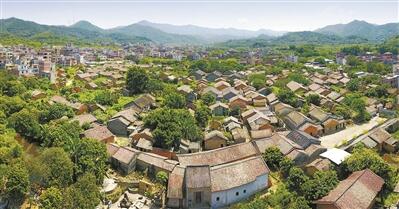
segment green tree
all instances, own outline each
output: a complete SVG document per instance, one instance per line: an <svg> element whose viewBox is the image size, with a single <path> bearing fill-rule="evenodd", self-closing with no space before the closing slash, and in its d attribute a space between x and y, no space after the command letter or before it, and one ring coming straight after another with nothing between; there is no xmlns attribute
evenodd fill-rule
<svg viewBox="0 0 399 209"><path fill-rule="evenodd" d="M39 139L40 135L41 127L38 121L38 117L36 113L33 112L26 109L22 109L22 110L18 112L11 115L8 120L8 126L12 128L21 135L31 140L35 141Z"/></svg>
<svg viewBox="0 0 399 209"><path fill-rule="evenodd" d="M62 104L56 103L57 104L49 105L48 108L40 113L40 120L42 123L46 123L52 120L59 119L64 116L66 116L70 118L74 116L74 112L72 108Z"/></svg>
<svg viewBox="0 0 399 209"><path fill-rule="evenodd" d="M0 167L0 196L12 201L17 202L24 198L27 193L28 193L30 184L28 171L24 165L24 164L20 162L16 162L9 165L2 164Z"/></svg>
<svg viewBox="0 0 399 209"><path fill-rule="evenodd" d="M265 86L266 82L266 78L264 73L261 74L257 73L258 74L253 74L249 75L248 80L251 85L257 89L259 89Z"/></svg>
<svg viewBox="0 0 399 209"><path fill-rule="evenodd" d="M86 173L91 173L95 175L98 184L102 183L106 170L107 154L105 144L93 139L86 139L86 138L79 141L76 151L73 153L72 157L74 164L75 162L76 170L75 176L81 176Z"/></svg>
<svg viewBox="0 0 399 209"><path fill-rule="evenodd" d="M287 80L290 81L294 81L304 85L308 85L310 82L308 78L302 74L297 72L293 72L291 73L287 76Z"/></svg>
<svg viewBox="0 0 399 209"><path fill-rule="evenodd" d="M64 196L60 190L56 187L51 187L47 189L40 195L39 199L40 207L40 208L47 209L63 209L64 207Z"/></svg>
<svg viewBox="0 0 399 209"><path fill-rule="evenodd" d="M298 102L298 100L295 94L295 93L290 90L285 89L281 89L277 94L278 99L282 102L290 105L296 107Z"/></svg>
<svg viewBox="0 0 399 209"><path fill-rule="evenodd" d="M156 175L156 180L161 184L165 186L166 185L168 181L168 177L167 173L166 173L163 171L159 171Z"/></svg>
<svg viewBox="0 0 399 209"><path fill-rule="evenodd" d="M118 100L120 96L120 94L116 92L113 92L109 90L104 90L96 92L95 97L95 101L100 104L103 105L112 105L118 102Z"/></svg>
<svg viewBox="0 0 399 209"><path fill-rule="evenodd" d="M145 126L150 128L154 130L153 134L155 142L153 146L169 149L173 147L178 148L180 144L180 139L187 139L191 141L199 141L202 137L202 132L196 124L194 117L186 110L182 109L160 108L149 113L144 119Z"/></svg>
<svg viewBox="0 0 399 209"><path fill-rule="evenodd" d="M269 167L270 168L275 171L280 169L280 164L282 160L283 162L284 157L280 150L276 147L268 147L263 154L263 158Z"/></svg>
<svg viewBox="0 0 399 209"><path fill-rule="evenodd" d="M271 192L271 195L266 198L265 197L268 207L265 204L262 208L267 208L284 209L288 208L293 209L310 209L310 207L308 201L294 193L289 191L284 184L282 184L273 192Z"/></svg>
<svg viewBox="0 0 399 209"><path fill-rule="evenodd" d="M22 156L23 152L21 145L15 140L13 135L9 134L4 134L0 135L0 164L8 164L15 159L19 158Z"/></svg>
<svg viewBox="0 0 399 209"><path fill-rule="evenodd" d="M303 193L302 192L300 189L302 185L308 181L309 179L303 171L303 170L297 167L292 167L289 172L287 179L287 186L289 190L297 192L299 194Z"/></svg>
<svg viewBox="0 0 399 209"><path fill-rule="evenodd" d="M321 99L319 95L317 94L308 94L310 95L306 96L306 100L308 104L313 104L317 106L319 106L321 101Z"/></svg>
<svg viewBox="0 0 399 209"><path fill-rule="evenodd" d="M319 63L322 64L326 64L326 62L324 57L317 57L314 61Z"/></svg>
<svg viewBox="0 0 399 209"><path fill-rule="evenodd" d="M68 153L72 153L76 145L80 140L80 134L82 130L77 121L70 122L68 121L56 121L50 123L43 126L42 140L42 146L49 147L55 146L59 147L63 147Z"/></svg>
<svg viewBox="0 0 399 209"><path fill-rule="evenodd" d="M128 89L131 94L136 94L145 92L147 89L148 84L149 80L149 77L144 69L137 67L133 67L128 69L126 80L126 85L127 91Z"/></svg>
<svg viewBox="0 0 399 209"><path fill-rule="evenodd" d="M364 52L360 47L361 46L356 45L354 46L343 47L341 50L341 52L345 53L345 54L357 56Z"/></svg>
<svg viewBox="0 0 399 209"><path fill-rule="evenodd" d="M7 86L5 92L5 94L11 97L13 96L22 95L22 94L27 92L27 88L21 83L18 81L12 80L7 82Z"/></svg>
<svg viewBox="0 0 399 209"><path fill-rule="evenodd" d="M387 74L387 73L391 72L391 70L392 68L385 64L381 62L373 61L374 62L369 62L366 64L366 68L367 72L373 73L381 75Z"/></svg>
<svg viewBox="0 0 399 209"><path fill-rule="evenodd" d="M346 84L348 90L353 91L358 91L360 87L360 83L361 84L359 80L360 79L351 79L347 84L347 86Z"/></svg>
<svg viewBox="0 0 399 209"><path fill-rule="evenodd" d="M378 175L384 179L386 184L390 189L394 188L395 183L397 176L398 170L393 167L386 162L374 150L365 148L360 146L361 147L356 147L353 151L352 155L346 159L341 165L344 171L349 173L362 170L367 168L371 170Z"/></svg>
<svg viewBox="0 0 399 209"><path fill-rule="evenodd" d="M205 105L209 106L215 103L216 101L216 97L212 94L208 92L201 96L201 100L203 101Z"/></svg>
<svg viewBox="0 0 399 209"><path fill-rule="evenodd" d="M307 181L303 184L301 185L301 189L303 192L304 196L307 200L312 201L319 199L324 196L328 194L331 190L335 188L339 181L336 172L332 170L328 170L330 171L319 171L314 174L313 178Z"/></svg>
<svg viewBox="0 0 399 209"><path fill-rule="evenodd" d="M341 105L337 105L335 108L334 114L335 113L337 115L341 116L345 119L350 119L351 117L351 110L346 107L347 106Z"/></svg>
<svg viewBox="0 0 399 209"><path fill-rule="evenodd" d="M20 111L26 106L26 102L23 100L18 96L12 97L4 96L0 96L0 110L1 110L6 114L4 115L9 116L12 114Z"/></svg>
<svg viewBox="0 0 399 209"><path fill-rule="evenodd" d="M148 83L148 88L147 86L148 92L150 92L156 94L161 94L163 91L165 87L164 83L159 79L150 79Z"/></svg>
<svg viewBox="0 0 399 209"><path fill-rule="evenodd" d="M169 108L177 109L181 109L185 107L186 105L186 100L184 96L178 93L173 92L168 94L167 94L164 99L164 105Z"/></svg>
<svg viewBox="0 0 399 209"><path fill-rule="evenodd" d="M381 84L383 85L379 85L373 88L368 89L365 93L367 97L375 97L380 98L387 97L389 94L387 89L391 88L390 87L390 86L386 84Z"/></svg>
<svg viewBox="0 0 399 209"><path fill-rule="evenodd" d="M289 175L289 171L291 170L291 168L295 166L293 161L289 158L285 156L284 156L282 160L279 163L279 168L284 178L285 176L285 178Z"/></svg>
<svg viewBox="0 0 399 209"><path fill-rule="evenodd" d="M77 182L68 188L67 188L65 196L65 208L84 209L94 208L100 203L101 199L100 200L101 195L96 183L96 178L92 173L87 173L78 178Z"/></svg>
<svg viewBox="0 0 399 209"><path fill-rule="evenodd" d="M309 207L309 202L302 196L297 196L299 197L294 197L290 206L290 209L311 209L310 205Z"/></svg>
<svg viewBox="0 0 399 209"><path fill-rule="evenodd" d="M45 169L45 175L44 177L46 186L55 186L61 188L65 187L72 183L73 171L74 165L66 152L61 148L49 148L44 150L44 151L39 157L39 161Z"/></svg>
<svg viewBox="0 0 399 209"><path fill-rule="evenodd" d="M209 67L209 64L207 60L200 60L192 62L191 66L189 67L195 71L198 70L207 71Z"/></svg>
<svg viewBox="0 0 399 209"><path fill-rule="evenodd" d="M350 55L346 57L347 61L347 64L350 66L355 67L361 65L361 62L357 57Z"/></svg>
<svg viewBox="0 0 399 209"><path fill-rule="evenodd" d="M346 105L355 113L351 116L354 120L354 121L359 123L370 120L370 118L371 118L369 114L366 110L366 104L364 100L362 99L361 95L357 94L347 94L342 102Z"/></svg>
<svg viewBox="0 0 399 209"><path fill-rule="evenodd" d="M194 115L198 125L203 128L205 128L206 127L211 116L211 110L206 106L201 106L197 108Z"/></svg>

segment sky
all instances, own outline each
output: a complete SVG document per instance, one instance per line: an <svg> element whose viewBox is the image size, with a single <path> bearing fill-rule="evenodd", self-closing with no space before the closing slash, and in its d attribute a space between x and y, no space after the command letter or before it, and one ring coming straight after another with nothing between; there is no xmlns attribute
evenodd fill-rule
<svg viewBox="0 0 399 209"><path fill-rule="evenodd" d="M185 25L189 24L214 28L234 28L254 30L263 29L269 29L283 31L294 31L313 30L328 25L349 22L356 19L376 24L383 24L391 22L399 22L399 0L288 0L148 0L45 0L0 0L0 18L15 17L43 24L56 25L70 25L80 20L86 20L102 28L109 28L131 24L143 20L159 23L166 23L178 25Z"/></svg>

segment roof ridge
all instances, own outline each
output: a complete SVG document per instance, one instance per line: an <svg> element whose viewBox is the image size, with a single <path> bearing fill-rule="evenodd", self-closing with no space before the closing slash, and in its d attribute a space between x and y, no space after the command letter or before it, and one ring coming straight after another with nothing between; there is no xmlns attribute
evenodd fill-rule
<svg viewBox="0 0 399 209"><path fill-rule="evenodd" d="M223 147L216 149L204 151L194 153L184 154L180 154L176 155L179 157L180 156L184 157L188 156L192 156L201 155L205 153L209 153L222 150L229 149L235 147L241 146L249 144L252 144L252 146L254 145L250 142L244 142L246 143L241 143L228 146Z"/></svg>
<svg viewBox="0 0 399 209"><path fill-rule="evenodd" d="M262 157L259 155L254 155L256 156L252 156L238 160L227 163L222 164L214 165L213 166L209 165L210 169L215 170L216 170L226 167L234 165L236 165L242 162L251 161Z"/></svg>

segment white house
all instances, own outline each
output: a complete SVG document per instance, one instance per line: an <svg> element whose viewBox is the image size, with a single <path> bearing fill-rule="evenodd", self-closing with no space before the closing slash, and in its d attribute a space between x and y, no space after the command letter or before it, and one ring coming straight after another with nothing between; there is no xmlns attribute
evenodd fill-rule
<svg viewBox="0 0 399 209"><path fill-rule="evenodd" d="M211 208L217 208L224 207L242 200L268 187L268 178L269 170L266 164L260 156L257 156L226 164L215 166L210 168L211 186Z"/></svg>
<svg viewBox="0 0 399 209"><path fill-rule="evenodd" d="M218 208L225 207L242 200L268 187L268 181L269 169L260 154L259 151L253 143L242 143L209 151L188 154L178 154L179 168L175 167L170 177L168 187L168 207L177 208Z"/></svg>

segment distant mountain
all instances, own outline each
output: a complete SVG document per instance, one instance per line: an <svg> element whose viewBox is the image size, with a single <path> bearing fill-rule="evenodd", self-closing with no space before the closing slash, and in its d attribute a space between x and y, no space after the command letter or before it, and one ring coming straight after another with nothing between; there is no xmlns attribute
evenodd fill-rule
<svg viewBox="0 0 399 209"><path fill-rule="evenodd" d="M104 32L104 29L100 28L101 27L96 26L91 23L87 21L81 20L70 26L68 27L72 28L76 28L88 30L93 31L100 32Z"/></svg>
<svg viewBox="0 0 399 209"><path fill-rule="evenodd" d="M232 40L219 44L219 46L234 47L246 47L244 46L253 47L261 47L282 44L294 44L292 45L299 44L344 44L363 43L368 42L368 40L360 37L354 36L343 37L335 35L330 35L309 31L303 31L301 32L290 32L282 36L278 37L273 37L262 35L255 38L246 39L238 40Z"/></svg>
<svg viewBox="0 0 399 209"><path fill-rule="evenodd" d="M107 30L109 32L110 32L127 35L131 35L143 37L147 38L155 42L163 44L197 44L204 43L204 41L199 38L193 36L187 35L183 35L168 33L153 27L148 26L136 23L126 26L119 27Z"/></svg>
<svg viewBox="0 0 399 209"><path fill-rule="evenodd" d="M184 35L189 35L198 37L206 40L210 42L215 42L226 41L232 39L239 39L255 37L262 34L270 36L278 36L282 35L287 32L281 31L275 31L271 30L263 29L256 31L247 30L231 28L211 28L203 27L192 25L179 25L165 24L149 22L144 20L137 23L137 24L142 25L148 26L154 28L156 28L164 32L169 33Z"/></svg>
<svg viewBox="0 0 399 209"><path fill-rule="evenodd" d="M365 38L372 41L381 41L399 34L399 23L390 23L382 25L377 25L369 23L365 21L355 20L346 24L342 24L330 25L316 30L315 32L326 34L330 34L337 35L345 37L350 36L356 36L360 37Z"/></svg>
<svg viewBox="0 0 399 209"><path fill-rule="evenodd" d="M230 40L225 42L219 43L217 43L217 46L234 48L237 47L263 47L271 44L271 41L276 37L273 37L265 35L259 35L258 37L245 39Z"/></svg>
<svg viewBox="0 0 399 209"><path fill-rule="evenodd" d="M35 41L39 41L51 44L67 42L86 43L103 43L120 42L121 39L125 42L148 42L152 41L146 38L132 35L117 34L112 32L104 32L103 30L99 30L97 26L92 26L87 28L83 27L84 25L88 26L88 22L82 22L76 25L76 24L71 27L63 26L52 26L39 24L31 21L27 21L15 18L10 18L6 19L0 19L0 23L2 26L0 31L5 37L9 37L9 34L18 38ZM114 38L118 36L118 39Z"/></svg>
<svg viewBox="0 0 399 209"><path fill-rule="evenodd" d="M273 43L278 43L299 44L334 44L355 43L361 43L368 42L368 40L360 37L354 36L342 37L337 35L333 35L325 34L309 31L303 31L301 32L291 32L284 35L273 40Z"/></svg>
<svg viewBox="0 0 399 209"><path fill-rule="evenodd" d="M221 43L217 45L232 46L246 46L259 47L274 44L306 44L304 43L319 44L360 43L382 41L399 34L399 23L391 23L383 25L375 25L362 21L354 21L350 23L327 26L316 31L290 32L273 31L264 29L256 31L244 30L229 28L209 28L190 25L179 26L175 25L154 23L146 21L142 21L131 25L118 27L110 29L103 29L94 25L87 21L80 21L70 26L53 26L40 24L15 18L10 18L6 19L0 19L1 28L0 35L0 43L12 43L13 39L21 41L31 41L50 44L61 44L67 42L86 44L89 43L112 44L146 42L151 42L163 44L183 45L190 44L206 44Z"/></svg>
<svg viewBox="0 0 399 209"><path fill-rule="evenodd" d="M27 39L38 41L46 42L46 38L49 38L51 44L61 42L58 40L63 40L67 41L71 40L83 42L110 43L110 42L119 43L153 42L163 44L203 44L207 42L195 36L173 34L167 33L155 28L138 24L133 24L106 30L94 25L87 21L80 21L70 26L54 26L44 25L29 21L27 21L15 18L10 18L6 19L1 19L2 29L3 34L8 34Z"/></svg>

